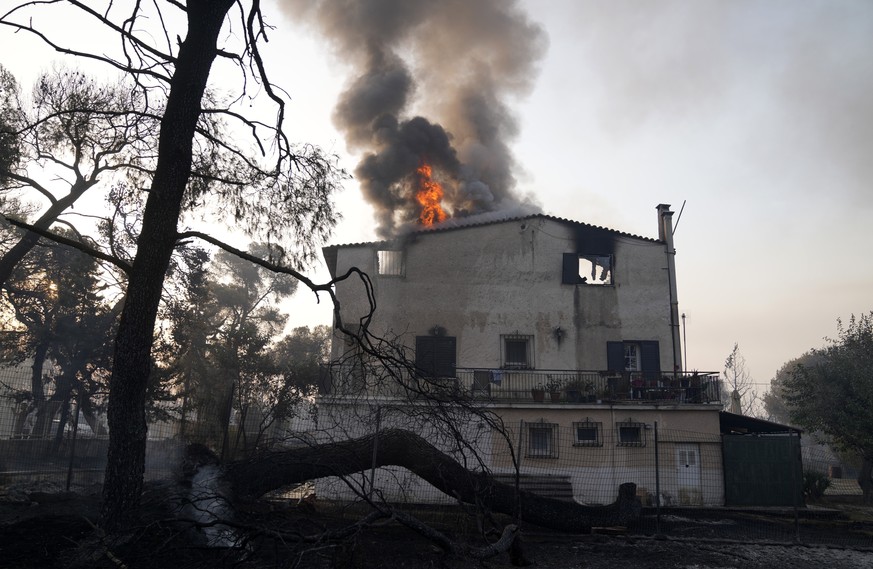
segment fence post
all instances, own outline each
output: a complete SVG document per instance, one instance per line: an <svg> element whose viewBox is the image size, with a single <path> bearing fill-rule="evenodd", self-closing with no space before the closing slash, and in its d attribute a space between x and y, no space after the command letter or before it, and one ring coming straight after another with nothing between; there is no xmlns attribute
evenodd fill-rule
<svg viewBox="0 0 873 569"><path fill-rule="evenodd" d="M798 480L797 475L798 469L802 469L802 452L799 441L796 445L797 453L793 460L794 464L791 469L792 473L792 489L794 508L795 542L800 544L801 540L800 535L799 510L799 496L802 495L802 489ZM791 448L795 446L794 441L794 437L798 434L791 430L789 440L791 444Z"/></svg>
<svg viewBox="0 0 873 569"><path fill-rule="evenodd" d="M73 424L69 462L68 463L68 469L66 481L66 491L69 492L71 485L72 474L74 463L76 444L79 416L82 403L82 393L80 390L76 403L76 410L72 417Z"/></svg>
<svg viewBox="0 0 873 569"><path fill-rule="evenodd" d="M522 460L524 453L523 447L524 441L525 421L520 419L520 425L518 439L518 445L516 454L515 483L515 499L516 497L515 512L516 524L521 524L521 505L520 482L520 472L522 465Z"/></svg>
<svg viewBox="0 0 873 569"><path fill-rule="evenodd" d="M223 464L228 457L227 455L229 443L229 428L233 407L234 385L235 381L230 384L226 407L224 410L224 426L222 438L222 444L220 456L220 460Z"/></svg>
<svg viewBox="0 0 873 569"><path fill-rule="evenodd" d="M660 501L660 475L659 452L659 444L658 421L654 421L654 434L655 468L655 494L656 516L656 534L661 534L661 529L660 524L661 520Z"/></svg>
<svg viewBox="0 0 873 569"><path fill-rule="evenodd" d="M376 427L374 437L372 457L370 483L370 487L368 495L368 499L372 499L372 495L374 490L375 474L378 452L378 441L381 424L381 407L377 405L376 412Z"/></svg>

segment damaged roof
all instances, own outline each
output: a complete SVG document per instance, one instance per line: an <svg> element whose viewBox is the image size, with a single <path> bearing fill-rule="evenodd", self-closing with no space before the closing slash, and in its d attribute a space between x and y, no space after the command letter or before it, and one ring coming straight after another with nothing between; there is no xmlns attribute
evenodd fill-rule
<svg viewBox="0 0 873 569"><path fill-rule="evenodd" d="M494 218L487 214L462 218L453 218L440 224L426 228L420 228L406 232L396 238L376 241L329 245L322 248L324 258L332 275L335 271L337 252L339 248L368 247L390 245L401 239L411 236L462 230L470 228L505 223L542 219L570 225L577 227L596 230L627 238L654 243L662 243L659 239L645 237L604 227L546 214L540 213L520 216Z"/></svg>
<svg viewBox="0 0 873 569"><path fill-rule="evenodd" d="M404 233L397 238L404 238L411 235L447 232L503 223L525 221L535 219L545 219L575 226L599 230L629 238L655 243L660 243L659 239L645 237L604 227L541 213L505 218L487 219L487 214L482 216L473 216L465 218L454 218L432 227L416 229ZM395 243L396 238L367 242L329 245L322 249L353 247L370 246Z"/></svg>

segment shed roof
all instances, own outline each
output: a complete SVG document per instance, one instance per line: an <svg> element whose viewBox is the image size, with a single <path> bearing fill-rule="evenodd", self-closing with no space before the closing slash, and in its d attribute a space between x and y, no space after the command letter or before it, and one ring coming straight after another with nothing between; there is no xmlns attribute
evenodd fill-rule
<svg viewBox="0 0 873 569"><path fill-rule="evenodd" d="M765 420L724 411L719 412L720 428L721 434L775 434L794 433L798 434L803 433L801 429Z"/></svg>

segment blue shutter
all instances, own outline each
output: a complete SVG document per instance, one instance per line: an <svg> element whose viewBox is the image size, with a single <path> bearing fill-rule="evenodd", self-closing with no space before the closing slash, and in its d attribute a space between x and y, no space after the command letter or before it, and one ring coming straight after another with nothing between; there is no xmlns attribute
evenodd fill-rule
<svg viewBox="0 0 873 569"><path fill-rule="evenodd" d="M625 370L624 349L623 342L607 342L607 370L615 372L621 372Z"/></svg>
<svg viewBox="0 0 873 569"><path fill-rule="evenodd" d="M641 369L644 373L644 377L650 380L657 379L660 375L660 351L658 341L639 341L641 356Z"/></svg>

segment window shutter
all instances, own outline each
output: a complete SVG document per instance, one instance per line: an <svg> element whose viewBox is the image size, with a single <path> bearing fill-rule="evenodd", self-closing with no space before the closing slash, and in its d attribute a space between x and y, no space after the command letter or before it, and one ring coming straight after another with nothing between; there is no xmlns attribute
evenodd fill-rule
<svg viewBox="0 0 873 569"><path fill-rule="evenodd" d="M641 369L647 379L656 379L660 374L660 353L658 341L640 341L641 359Z"/></svg>
<svg viewBox="0 0 873 569"><path fill-rule="evenodd" d="M577 284L580 282L579 271L579 258L577 254L573 253L564 253L562 261L562 284Z"/></svg>
<svg viewBox="0 0 873 569"><path fill-rule="evenodd" d="M456 338L445 336L416 336L416 365L423 374L429 377L454 377L456 362Z"/></svg>
<svg viewBox="0 0 873 569"><path fill-rule="evenodd" d="M623 342L607 342L607 369L610 371L619 372L624 371L625 367L624 358L624 347Z"/></svg>
<svg viewBox="0 0 873 569"><path fill-rule="evenodd" d="M456 337L435 337L435 344L433 368L434 375L437 377L455 377L456 355Z"/></svg>

